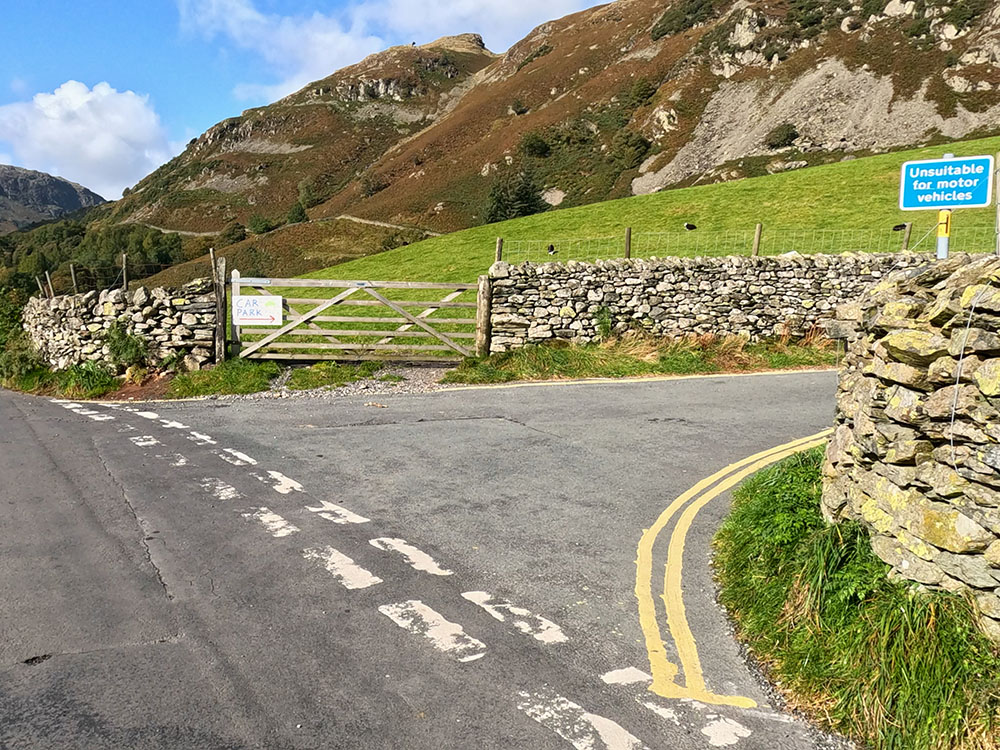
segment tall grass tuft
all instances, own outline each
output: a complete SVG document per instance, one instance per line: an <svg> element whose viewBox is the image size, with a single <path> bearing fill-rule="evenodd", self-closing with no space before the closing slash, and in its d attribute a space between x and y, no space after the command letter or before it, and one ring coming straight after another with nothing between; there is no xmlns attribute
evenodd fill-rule
<svg viewBox="0 0 1000 750"><path fill-rule="evenodd" d="M820 722L878 750L995 750L1000 747L1000 650L975 628L972 603L954 594L921 592L902 582L888 580L889 568L871 552L869 532L855 523L828 526L819 513L821 448L792 458L751 478L735 495L734 510L716 537L716 563L722 601L737 622L739 633L785 693L792 707L806 711Z"/></svg>
<svg viewBox="0 0 1000 750"><path fill-rule="evenodd" d="M267 390L272 380L278 376L281 369L276 363L266 361L258 362L242 359L234 359L223 363L212 369L178 375L171 383L167 394L167 398L189 398L212 395L245 395Z"/></svg>

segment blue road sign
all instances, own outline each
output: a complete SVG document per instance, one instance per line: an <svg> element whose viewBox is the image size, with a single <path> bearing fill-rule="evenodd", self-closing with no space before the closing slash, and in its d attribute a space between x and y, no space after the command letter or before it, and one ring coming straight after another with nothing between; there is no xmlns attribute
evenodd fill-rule
<svg viewBox="0 0 1000 750"><path fill-rule="evenodd" d="M994 158L990 156L968 157L908 162L903 165L900 190L900 209L905 211L920 210L946 210L991 206L994 175Z"/></svg>

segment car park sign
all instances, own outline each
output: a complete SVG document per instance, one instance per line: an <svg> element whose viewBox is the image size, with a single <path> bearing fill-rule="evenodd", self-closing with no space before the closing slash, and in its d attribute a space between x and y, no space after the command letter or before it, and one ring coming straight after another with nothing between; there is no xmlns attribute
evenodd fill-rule
<svg viewBox="0 0 1000 750"><path fill-rule="evenodd" d="M900 209L905 211L928 210L953 210L963 208L980 208L991 206L995 168L993 156L975 156L968 157L906 162L903 166L900 190Z"/></svg>

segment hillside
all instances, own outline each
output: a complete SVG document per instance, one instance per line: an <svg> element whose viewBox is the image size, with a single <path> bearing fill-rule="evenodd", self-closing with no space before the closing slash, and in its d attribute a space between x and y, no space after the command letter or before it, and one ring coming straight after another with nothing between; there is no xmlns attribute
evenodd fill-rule
<svg viewBox="0 0 1000 750"><path fill-rule="evenodd" d="M511 262L614 259L623 256L625 228L633 228L633 257L750 254L757 222L764 224L761 254L861 251L896 251L902 247L904 233L893 229L912 221L910 250L933 252L937 217L934 211L906 212L898 211L898 187L901 164L909 160L941 157L945 150L940 146L869 157L761 177L679 189L545 213L444 235L365 257L351 257L350 249L360 244L398 240L396 232L341 221L338 232L354 232L346 242L334 244L315 223L279 230L261 238L252 238L221 251L243 275L263 274L268 263L287 269L281 273L300 274L325 257L336 265L306 275L318 278L472 282L493 263L496 237L505 238L504 258ZM995 247L995 214L991 208L956 211L953 224L953 250L963 252L986 252ZM205 261L192 261L154 277L153 282L182 283L208 271ZM946 148L959 156L1000 152L1000 137L953 143ZM698 227L691 232L684 229L685 223ZM550 244L557 255L548 255Z"/></svg>
<svg viewBox="0 0 1000 750"><path fill-rule="evenodd" d="M991 133L1000 127L1000 8L981 0L944 4L941 0L854 4L845 0L620 0L542 25L500 57L487 52L476 35L444 39L422 47L395 47L313 84L283 100L219 124L191 143L184 153L141 182L115 208L111 221L137 221L177 230L218 232L234 221L246 225L255 214L279 220L300 197L314 220L347 214L445 232L480 225L489 188L510 163L528 162L552 204L569 207L677 186L755 176L892 149Z"/></svg>
<svg viewBox="0 0 1000 750"><path fill-rule="evenodd" d="M82 186L44 173L0 164L0 234L6 234L39 222L50 221L83 209L99 205L105 202L103 198Z"/></svg>

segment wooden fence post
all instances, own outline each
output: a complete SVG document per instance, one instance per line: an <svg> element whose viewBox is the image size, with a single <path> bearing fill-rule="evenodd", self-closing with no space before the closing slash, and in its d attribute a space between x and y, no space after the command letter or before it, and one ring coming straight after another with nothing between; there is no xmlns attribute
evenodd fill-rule
<svg viewBox="0 0 1000 750"><path fill-rule="evenodd" d="M625 241L625 258L630 260L632 253L632 228L627 226L626 230Z"/></svg>
<svg viewBox="0 0 1000 750"><path fill-rule="evenodd" d="M498 237L496 243L495 262L501 262L503 259L503 253L504 241L502 237Z"/></svg>
<svg viewBox="0 0 1000 750"><path fill-rule="evenodd" d="M78 285L75 270L75 266L72 262L69 267L70 271L73 289L74 295L79 294Z"/></svg>
<svg viewBox="0 0 1000 750"><path fill-rule="evenodd" d="M227 287L226 280L226 270L227 262L225 257L219 257L213 266L213 274L216 280L215 284L216 296L216 345L215 358L216 364L220 364L227 359L227 332L228 308L226 296Z"/></svg>
<svg viewBox="0 0 1000 750"><path fill-rule="evenodd" d="M902 243L901 252L905 253L909 251L912 229L912 222L907 222L904 230Z"/></svg>
<svg viewBox="0 0 1000 750"><path fill-rule="evenodd" d="M763 223L757 223L755 231L754 242L753 240L752 256L756 257L759 256L761 244L763 228Z"/></svg>
<svg viewBox="0 0 1000 750"><path fill-rule="evenodd" d="M234 319L232 325L232 352L233 357L240 357L242 346L240 328ZM234 305L236 299L240 294L240 272L234 269L231 274L230 294Z"/></svg>
<svg viewBox="0 0 1000 750"><path fill-rule="evenodd" d="M49 290L49 294L51 298L55 298L55 293L50 274L47 270L45 275Z"/></svg>
<svg viewBox="0 0 1000 750"><path fill-rule="evenodd" d="M44 287L38 275L36 274L35 279L38 286L39 290L43 297L48 298L48 293Z"/></svg>
<svg viewBox="0 0 1000 750"><path fill-rule="evenodd" d="M122 287L123 291L127 292L128 290L129 281L127 263L127 254L123 252L122 257L122 279L123 277Z"/></svg>
<svg viewBox="0 0 1000 750"><path fill-rule="evenodd" d="M489 275L481 275L478 280L478 286L476 324L476 356L484 357L489 355L491 346L492 283Z"/></svg>

